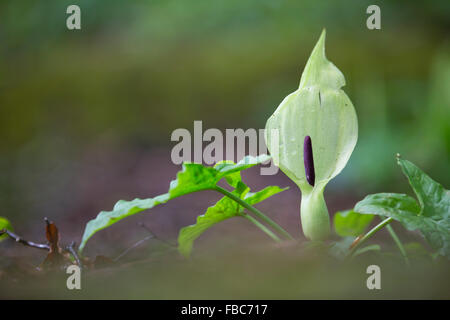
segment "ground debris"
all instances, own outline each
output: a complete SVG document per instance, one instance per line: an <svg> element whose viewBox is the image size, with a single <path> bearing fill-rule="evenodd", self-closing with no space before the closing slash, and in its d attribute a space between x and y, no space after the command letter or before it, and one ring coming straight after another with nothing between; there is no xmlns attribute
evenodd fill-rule
<svg viewBox="0 0 450 320"><path fill-rule="evenodd" d="M68 265L76 264L82 267L82 263L75 250L75 242L72 242L69 246L61 247L59 242L60 238L59 232L54 222L50 221L45 217L45 233L48 243L38 243L26 240L20 236L6 229L0 230L0 235L5 234L18 243L20 243L26 246L47 251L47 255L44 260L39 266L35 267L28 265L24 269L24 264L21 262L13 262L1 270L0 277L5 277L6 274L11 274L11 270L15 269L24 271L28 269L25 273L28 274L36 274L36 272L44 273L48 271L53 271L57 269L65 270Z"/></svg>

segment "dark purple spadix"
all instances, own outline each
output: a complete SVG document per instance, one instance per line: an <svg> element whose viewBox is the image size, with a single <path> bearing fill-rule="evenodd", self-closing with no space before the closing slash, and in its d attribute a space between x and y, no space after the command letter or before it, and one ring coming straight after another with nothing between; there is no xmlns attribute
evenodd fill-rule
<svg viewBox="0 0 450 320"><path fill-rule="evenodd" d="M303 153L305 172L306 178L308 182L311 186L314 186L315 180L315 175L314 162L313 157L312 144L310 136L306 136L304 140L304 148Z"/></svg>

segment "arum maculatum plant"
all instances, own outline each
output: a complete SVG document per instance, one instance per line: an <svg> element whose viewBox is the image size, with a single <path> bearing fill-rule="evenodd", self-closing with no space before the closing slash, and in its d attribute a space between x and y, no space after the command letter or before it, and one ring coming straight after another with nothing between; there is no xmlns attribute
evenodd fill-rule
<svg viewBox="0 0 450 320"><path fill-rule="evenodd" d="M299 88L285 98L267 122L266 127L266 144L274 159L275 164L291 179L296 183L302 193L301 208L301 223L305 236L312 240L322 240L327 238L330 233L330 220L323 193L328 182L343 170L356 144L358 129L356 112L349 98L341 88L345 85L345 79L340 70L325 57L325 41L326 33L324 29L308 61L301 77Z"/></svg>
<svg viewBox="0 0 450 320"><path fill-rule="evenodd" d="M329 215L323 194L326 184L344 168L355 146L357 138L357 118L352 103L341 89L345 84L344 75L325 57L325 32L324 30L307 63L297 90L285 98L275 112L269 119L266 126L266 142L275 162L299 187L302 193L301 218L304 233L310 240L323 240L330 234ZM190 255L195 240L210 227L229 218L243 217L276 241L294 239L289 233L267 216L257 209L254 205L284 190L277 186L269 186L257 192L250 192L250 188L241 180L240 171L269 160L269 156L261 154L258 158L246 157L236 164L228 161L219 162L213 167L205 167L201 164L183 163L183 169L171 183L168 193L152 198L118 202L111 211L104 211L87 224L79 250L81 252L90 238L96 233L127 217L156 206L183 195L198 191L211 190L221 193L224 197L207 209L206 213L198 217L195 224L181 228L178 239L178 251L185 256ZM219 186L218 182L224 178L231 190ZM278 139L271 139L273 131Z"/></svg>
<svg viewBox="0 0 450 320"><path fill-rule="evenodd" d="M275 163L299 188L302 194L301 205L301 222L304 234L314 244L306 248L326 247L326 252L339 259L349 259L368 253L382 255L381 246L370 242L380 230L387 230L407 265L413 262L419 251L436 260L445 257L450 260L450 191L434 180L412 163L398 156L397 161L416 196L394 193L378 193L369 195L355 205L353 209L335 213L333 220L334 232L341 240L323 242L330 234L330 218L324 198L324 190L328 182L341 172L345 166L356 144L358 127L356 113L350 100L341 88L345 85L344 75L325 57L325 31L323 31L304 69L298 89L286 97L268 120L266 126L266 142ZM176 246L166 241L170 250L175 248L183 256L190 256L197 239L218 223L231 219L240 219L249 223L276 242L294 239L287 231L255 206L287 189L271 185L259 190L251 190L241 175L241 171L269 161L271 157L267 155L247 156L236 163L229 161L220 161L211 167L185 162L165 193L151 198L118 201L110 211L103 211L87 223L77 254L73 243L65 249L65 254L72 254L71 263L75 261L81 267L81 261L90 261L81 255L88 241L97 233L128 217L164 204L177 198L196 192L212 191L221 194L221 198L197 217L193 223L180 229ZM58 234L55 224L47 223L46 235L50 244L40 244L25 240L13 233L11 224L6 218L0 217L0 241L10 238L28 246L47 250L53 247L45 261L66 261L60 258L61 248L57 246ZM394 221L407 229L421 234L434 252L430 255L426 249L420 251L421 243L403 244L391 225ZM151 234L115 258L115 262L132 248L140 244L145 239L157 239ZM377 224L369 229L372 222L378 220ZM54 231L49 230L53 224ZM95 265L95 261L87 265Z"/></svg>
<svg viewBox="0 0 450 320"><path fill-rule="evenodd" d="M309 58L301 78L299 88L284 99L266 123L266 142L275 163L299 188L302 194L301 209L301 222L304 234L310 240L325 240L330 234L330 218L324 198L324 190L328 182L341 172L345 166L356 144L358 127L356 113L350 100L341 88L345 85L344 75L325 56L325 31L323 31ZM78 251L80 255L89 240L97 233L128 217L153 208L184 195L208 190L220 193L222 197L195 220L193 224L180 229L177 246L178 252L185 256L189 256L197 239L215 225L229 219L240 219L252 224L276 242L294 239L288 232L254 206L288 189L277 186L270 186L254 191L244 182L240 172L271 160L269 155L254 156L247 156L238 162L222 161L211 167L185 162L165 193L151 198L118 201L110 211L102 211L86 225ZM408 247L403 245L390 223L396 221L409 230L418 230L435 251L435 255L450 257L450 191L432 179L412 163L399 157L397 161L415 193L418 201L406 194L384 193L369 195L349 210L334 214L334 231L342 240L331 242L330 253L339 258L353 257L370 251L375 252L382 248L377 244L364 245L379 231L385 229L389 232L405 261L409 265ZM0 241L12 235L11 226L7 220L0 216ZM381 221L366 233L377 214Z"/></svg>

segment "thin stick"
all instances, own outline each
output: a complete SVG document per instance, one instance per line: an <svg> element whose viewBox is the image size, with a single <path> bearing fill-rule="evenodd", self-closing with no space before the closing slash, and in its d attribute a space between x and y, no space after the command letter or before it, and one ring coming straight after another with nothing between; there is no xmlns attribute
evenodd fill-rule
<svg viewBox="0 0 450 320"><path fill-rule="evenodd" d="M30 241L28 241L24 239L12 232L8 230L4 229L3 229L1 230L0 231L0 235L6 234L11 238L17 242L30 247L47 250L48 251L50 250L50 246L47 244L41 244Z"/></svg>
<svg viewBox="0 0 450 320"><path fill-rule="evenodd" d="M120 255L113 259L113 261L117 261L127 254L132 250L140 245L146 241L151 239L155 237L153 235L149 235L133 244L132 246L128 248L120 254Z"/></svg>
<svg viewBox="0 0 450 320"><path fill-rule="evenodd" d="M149 234L153 236L153 238L168 245L172 247L177 247L177 246L173 244L166 240L160 238L155 235L143 222L139 222L138 225L145 229Z"/></svg>
<svg viewBox="0 0 450 320"><path fill-rule="evenodd" d="M70 245L66 246L65 250L69 252L73 257L77 263L81 270L83 267L81 261L79 258L78 254L77 254L75 249L74 248L76 244L75 240L74 242L73 240Z"/></svg>
<svg viewBox="0 0 450 320"><path fill-rule="evenodd" d="M235 201L251 212L256 216L267 223L270 226L288 239L293 241L293 237L285 230L275 222L268 217L260 211L232 193L225 189L219 186L215 186L215 190L221 193Z"/></svg>

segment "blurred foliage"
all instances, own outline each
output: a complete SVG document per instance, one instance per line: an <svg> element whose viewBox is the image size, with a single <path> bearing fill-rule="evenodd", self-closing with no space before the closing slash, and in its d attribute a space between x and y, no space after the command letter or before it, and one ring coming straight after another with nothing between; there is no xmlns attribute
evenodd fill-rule
<svg viewBox="0 0 450 320"><path fill-rule="evenodd" d="M14 197L29 184L35 187L44 184L50 195L71 174L68 169L92 142L106 139L111 145L145 148L157 145L171 147L170 132L179 127L192 128L194 120L204 120L204 128L264 128L266 120L286 95L296 89L305 63L323 27L328 29L327 46L328 56L346 76L347 85L344 89L354 103L359 119L359 140L348 167L329 188L350 187L359 196L376 191L396 191L397 182L404 182L396 169L394 157L397 152L412 160L446 187L450 182L450 45L449 41L450 5L448 1L381 1L382 29L371 31L366 28L366 9L373 1L335 1L203 0L189 1L159 0L151 1L89 0L7 1L0 2L0 193L0 204L11 211L23 210ZM82 31L70 31L65 28L66 9L69 4L79 4L82 12Z"/></svg>

